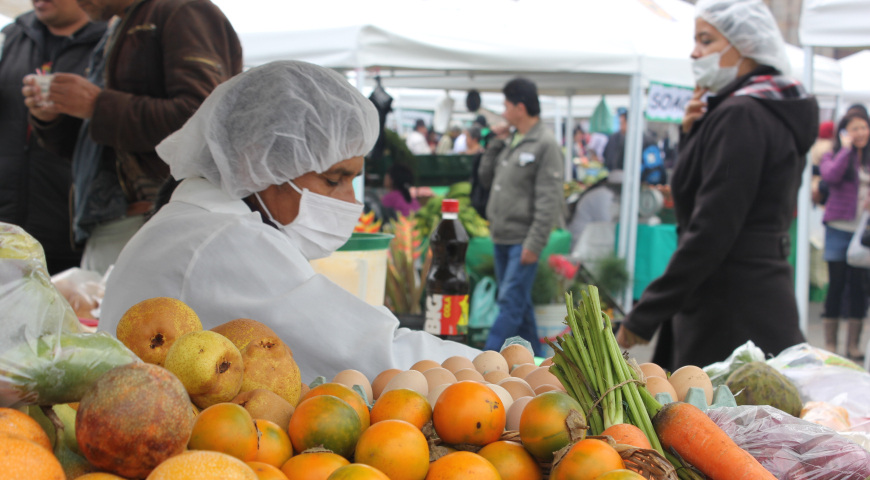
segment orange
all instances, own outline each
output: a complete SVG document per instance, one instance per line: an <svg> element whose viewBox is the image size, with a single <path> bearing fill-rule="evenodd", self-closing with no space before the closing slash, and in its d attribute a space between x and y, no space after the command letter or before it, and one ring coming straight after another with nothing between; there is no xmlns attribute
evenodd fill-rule
<svg viewBox="0 0 870 480"><path fill-rule="evenodd" d="M189 451L168 459L162 463L148 476L146 480L258 480L257 476L252 469L239 459L222 453L210 451Z"/></svg>
<svg viewBox="0 0 870 480"><path fill-rule="evenodd" d="M363 433L357 444L355 452L355 462L368 465L378 469L385 474L392 480L424 480L429 468L429 450L428 443L424 435L416 426L401 420L384 420L373 425Z"/></svg>
<svg viewBox="0 0 870 480"><path fill-rule="evenodd" d="M240 459L244 462L255 460L258 450L258 432L250 415L243 407L232 403L220 403L207 408L198 415L195 421L188 445L189 450L206 450L224 453Z"/></svg>
<svg viewBox="0 0 870 480"><path fill-rule="evenodd" d="M265 420L255 420L256 426L260 434L259 447L254 461L264 463L279 468L293 455L293 448L289 436L283 429L273 422Z"/></svg>
<svg viewBox="0 0 870 480"><path fill-rule="evenodd" d="M410 423L420 429L432 419L432 408L425 396L413 390L404 388L389 391L383 394L375 403L371 411L371 424L386 420L402 420Z"/></svg>
<svg viewBox="0 0 870 480"><path fill-rule="evenodd" d="M462 444L478 445L482 446L498 440L504 432L506 417L505 409L498 395L492 390L480 383L469 381L463 381L451 385L444 390L436 402L433 414L434 427L439 437L446 443L451 445Z"/></svg>
<svg viewBox="0 0 870 480"><path fill-rule="evenodd" d="M290 420L288 431L291 442L296 452L300 453L319 446L345 457L350 457L362 432L359 417L354 409L346 402L332 395L319 395L304 400L296 408Z"/></svg>
<svg viewBox="0 0 870 480"><path fill-rule="evenodd" d="M431 464L426 480L464 480L468 479L481 480L501 480L501 476L495 467L488 461L479 455L469 452L459 451L461 452L452 453L441 458Z"/></svg>
<svg viewBox="0 0 870 480"><path fill-rule="evenodd" d="M354 391L344 385L336 383L324 383L312 389L302 397L300 399L299 403L316 396L325 395L330 395L338 398L348 403L356 412L360 420L362 431L368 428L370 424L370 414L369 409L362 397Z"/></svg>
<svg viewBox="0 0 870 480"><path fill-rule="evenodd" d="M247 464L254 472L257 476L258 480L287 480L287 478L281 470L271 465L264 463L254 461L256 462L247 462Z"/></svg>
<svg viewBox="0 0 870 480"><path fill-rule="evenodd" d="M570 435L566 426L566 419L572 409L582 414L583 410L579 403L566 394L559 392L547 392L536 397L528 402L521 415L519 431L522 442L525 448L540 461L551 462L554 457L554 453L568 445L571 441Z"/></svg>
<svg viewBox="0 0 870 480"><path fill-rule="evenodd" d="M14 409L6 408L0 408L0 435L7 435L16 437L33 442L51 451L52 447L50 439L38 422L26 414Z"/></svg>
<svg viewBox="0 0 870 480"><path fill-rule="evenodd" d="M540 465L534 457L519 443L506 441L499 441L489 444L482 449L477 453L490 462L498 471L501 476L502 480L541 480L543 477Z"/></svg>
<svg viewBox="0 0 870 480"><path fill-rule="evenodd" d="M375 468L364 464L352 464L340 468L331 474L328 478L328 480L392 480L391 478Z"/></svg>
<svg viewBox="0 0 870 480"><path fill-rule="evenodd" d="M605 473L626 468L618 452L608 444L599 440L591 439L585 439L575 444L562 459L560 463L552 470L550 480L594 480Z"/></svg>
<svg viewBox="0 0 870 480"><path fill-rule="evenodd" d="M76 480L125 480L124 478L109 473L97 472L95 473L90 473L77 477L76 476Z"/></svg>
<svg viewBox="0 0 870 480"><path fill-rule="evenodd" d="M610 436L619 444L628 445L644 449L652 449L650 442L642 430L635 426L630 424L617 424L608 428L602 432L602 436Z"/></svg>
<svg viewBox="0 0 870 480"><path fill-rule="evenodd" d="M65 480L64 470L51 451L36 443L21 438L4 435L0 435L0 470L4 478L13 479L50 480Z"/></svg>
<svg viewBox="0 0 870 480"><path fill-rule="evenodd" d="M629 470L619 469L621 470L615 470L604 474L596 478L595 480L647 480L643 476L637 473L633 472Z"/></svg>
<svg viewBox="0 0 870 480"><path fill-rule="evenodd" d="M310 453L294 456L281 467L281 471L287 476L288 480L325 480L336 470L346 465L350 464L348 460L334 453L322 452L317 453Z"/></svg>

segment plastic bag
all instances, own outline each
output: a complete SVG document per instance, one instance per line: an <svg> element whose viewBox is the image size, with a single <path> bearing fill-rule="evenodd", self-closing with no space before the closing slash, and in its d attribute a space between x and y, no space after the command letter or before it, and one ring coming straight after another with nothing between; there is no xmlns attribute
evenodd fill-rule
<svg viewBox="0 0 870 480"><path fill-rule="evenodd" d="M497 282L491 277L485 276L476 285L471 298L471 303L469 323L469 327L478 328L491 328L495 321L499 313L499 308L497 302Z"/></svg>
<svg viewBox="0 0 870 480"><path fill-rule="evenodd" d="M861 216L858 223L859 226L856 230L848 246L846 255L848 265L857 268L870 268L870 248L864 246L861 242L862 237L865 230L870 219L870 213L864 211Z"/></svg>
<svg viewBox="0 0 870 480"><path fill-rule="evenodd" d="M55 287L68 302L79 319L98 319L97 313L105 292L105 281L98 273L78 268L72 268L51 277L51 280Z"/></svg>
<svg viewBox="0 0 870 480"><path fill-rule="evenodd" d="M138 361L137 357L121 343L105 333L91 334L83 333L82 327L72 308L51 282L46 267L41 245L21 228L0 222L0 329L0 407L17 407L29 404L47 405L79 401L90 386L104 373L114 367Z"/></svg>
<svg viewBox="0 0 870 480"><path fill-rule="evenodd" d="M825 402L807 402L801 412L800 418L812 423L824 426L836 431L841 432L850 430L851 426L848 412L843 407L835 406Z"/></svg>
<svg viewBox="0 0 870 480"><path fill-rule="evenodd" d="M531 343L523 338L519 336L515 336L505 340L502 347L501 346L500 352L503 352L506 347L513 345L520 345L524 347L534 356L534 351ZM513 366L509 364L509 369L513 368Z"/></svg>
<svg viewBox="0 0 870 480"><path fill-rule="evenodd" d="M797 387L803 402L819 401L842 407L848 411L853 431L870 431L870 374L854 363L842 357L804 343L786 349L776 357L768 360L768 364L782 373Z"/></svg>
<svg viewBox="0 0 870 480"><path fill-rule="evenodd" d="M801 420L769 406L743 406L734 408L723 408L708 410L707 415L740 447L746 450L779 480L865 480L870 474L870 452L828 428Z"/></svg>
<svg viewBox="0 0 870 480"><path fill-rule="evenodd" d="M731 355L724 361L715 363L708 366L703 369L710 378L714 388L726 383L731 374L742 366L749 363L756 362L765 362L765 353L750 340L733 351Z"/></svg>

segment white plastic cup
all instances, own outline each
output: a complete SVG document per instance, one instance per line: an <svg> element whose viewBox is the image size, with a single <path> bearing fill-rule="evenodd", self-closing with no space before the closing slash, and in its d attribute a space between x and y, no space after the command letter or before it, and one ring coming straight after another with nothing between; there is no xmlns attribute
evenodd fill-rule
<svg viewBox="0 0 870 480"><path fill-rule="evenodd" d="M47 100L49 93L51 84L53 80L54 74L48 74L44 75L36 75L36 83L44 100L40 104L40 106L46 106L52 103Z"/></svg>

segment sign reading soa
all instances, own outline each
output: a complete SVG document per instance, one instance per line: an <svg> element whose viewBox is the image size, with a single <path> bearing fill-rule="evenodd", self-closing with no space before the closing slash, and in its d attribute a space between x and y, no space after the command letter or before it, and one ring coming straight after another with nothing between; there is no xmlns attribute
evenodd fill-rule
<svg viewBox="0 0 870 480"><path fill-rule="evenodd" d="M693 94L693 89L689 88L651 82L648 95L649 99L648 106L646 113L646 118L651 121L675 123L681 123L685 109Z"/></svg>

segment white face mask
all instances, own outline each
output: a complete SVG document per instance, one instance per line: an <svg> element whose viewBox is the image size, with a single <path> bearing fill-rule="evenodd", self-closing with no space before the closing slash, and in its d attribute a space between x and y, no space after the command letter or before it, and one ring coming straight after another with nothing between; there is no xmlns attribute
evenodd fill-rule
<svg viewBox="0 0 870 480"><path fill-rule="evenodd" d="M254 193L270 220L274 223L297 245L308 260L313 260L327 257L347 242L363 211L363 205L356 203L352 203L313 193L307 189L302 190L291 181L288 184L301 194L299 212L295 220L287 225L283 225L274 218L258 194Z"/></svg>
<svg viewBox="0 0 870 480"><path fill-rule="evenodd" d="M731 67L721 67L720 62L722 55L730 49L731 44L727 48L720 52L713 53L695 60L693 60L693 72L697 85L703 88L707 88L712 92L717 92L737 78L739 66L743 58L741 57L737 64Z"/></svg>

